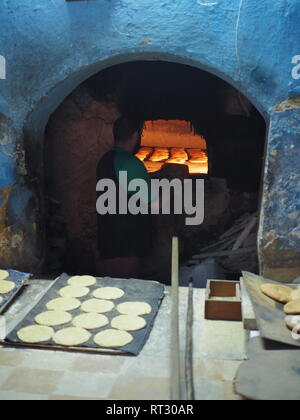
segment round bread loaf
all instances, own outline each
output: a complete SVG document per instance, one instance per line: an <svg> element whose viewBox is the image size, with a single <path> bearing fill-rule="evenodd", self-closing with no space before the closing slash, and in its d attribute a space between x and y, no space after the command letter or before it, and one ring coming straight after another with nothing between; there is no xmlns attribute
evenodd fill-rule
<svg viewBox="0 0 300 420"><path fill-rule="evenodd" d="M294 290L290 288L285 286L272 284L264 284L261 286L261 290L264 294L272 299L281 303L286 303L290 301L291 299L291 294Z"/></svg>
<svg viewBox="0 0 300 420"><path fill-rule="evenodd" d="M299 315L300 313L300 299L296 300L291 301L284 306L284 310L287 315Z"/></svg>

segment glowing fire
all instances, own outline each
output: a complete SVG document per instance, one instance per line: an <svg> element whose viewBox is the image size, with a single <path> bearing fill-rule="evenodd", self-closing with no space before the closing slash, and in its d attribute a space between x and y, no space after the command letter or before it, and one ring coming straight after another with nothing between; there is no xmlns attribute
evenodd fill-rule
<svg viewBox="0 0 300 420"><path fill-rule="evenodd" d="M204 151L197 149L171 148L156 148L142 147L136 156L143 162L149 173L158 172L166 163L172 163L186 165L189 167L189 174L208 174L208 159L207 155Z"/></svg>
<svg viewBox="0 0 300 420"><path fill-rule="evenodd" d="M191 132L191 127L189 123L185 121L157 121L153 122L147 122L143 135L142 146L136 156L143 162L149 173L158 172L165 164L169 163L180 164L188 166L190 174L208 174L208 156L206 150L206 142L204 138Z"/></svg>

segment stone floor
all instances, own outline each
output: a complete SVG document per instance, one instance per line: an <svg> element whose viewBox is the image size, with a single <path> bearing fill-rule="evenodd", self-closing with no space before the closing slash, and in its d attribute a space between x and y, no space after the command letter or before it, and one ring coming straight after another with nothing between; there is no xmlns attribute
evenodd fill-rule
<svg viewBox="0 0 300 420"><path fill-rule="evenodd" d="M138 357L102 355L4 347L0 348L0 400L72 400L76 399L109 400L162 400L170 398L170 322L171 302L168 289L149 340ZM242 323L204 321L204 291L199 289L195 291L194 369L196 400L236 400L243 399L234 393L233 382L239 365L245 358L245 336ZM187 289L181 287L180 294L181 346L182 370L181 374L183 395L184 398L184 328L186 319Z"/></svg>

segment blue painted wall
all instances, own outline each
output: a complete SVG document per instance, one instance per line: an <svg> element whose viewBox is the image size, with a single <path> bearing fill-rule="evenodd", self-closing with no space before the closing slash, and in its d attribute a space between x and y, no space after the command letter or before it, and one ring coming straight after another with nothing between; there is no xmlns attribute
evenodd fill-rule
<svg viewBox="0 0 300 420"><path fill-rule="evenodd" d="M0 265L10 265L35 267L41 256L36 250L38 237L35 232L38 210L36 192L30 185L24 162L24 144L32 153L30 163L37 172L41 171L40 154L44 128L50 114L77 85L91 75L113 64L139 59L159 59L190 64L212 72L239 88L258 108L271 125L266 170L265 194L263 203L260 241L261 259L265 266L277 269L264 249L271 244L265 234L272 231L275 238L271 250L297 253L291 258L282 257L280 265L300 275L300 258L299 217L294 216L300 210L299 195L300 176L297 159L300 155L300 143L298 134L300 126L299 105L296 100L286 108L274 109L281 103L300 94L300 73L296 68L297 61L291 59L300 54L300 0L135 0L99 0L68 2L61 0L2 0L0 7L1 34L0 39L0 55L5 56L7 79L0 81L0 207L5 205L5 188L12 186L7 217L1 226L11 227L10 232L5 231L5 241L15 240L17 234L21 235L13 257L0 251ZM286 202L293 202L294 217L287 224L283 222ZM294 166L292 178L287 172L281 173L288 159L290 150ZM286 198L270 205L279 193ZM275 149L278 154L274 165ZM272 216L276 223L270 222Z"/></svg>

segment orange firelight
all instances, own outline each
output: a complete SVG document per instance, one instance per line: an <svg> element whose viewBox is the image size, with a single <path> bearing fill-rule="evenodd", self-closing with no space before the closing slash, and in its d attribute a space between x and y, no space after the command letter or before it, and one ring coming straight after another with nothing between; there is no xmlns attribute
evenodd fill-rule
<svg viewBox="0 0 300 420"><path fill-rule="evenodd" d="M136 156L143 162L149 173L158 172L165 164L170 163L180 164L188 166L190 174L208 174L208 159L206 143L204 138L192 132L191 124L186 121L162 121L149 121L145 124L145 128L143 132L142 146Z"/></svg>

